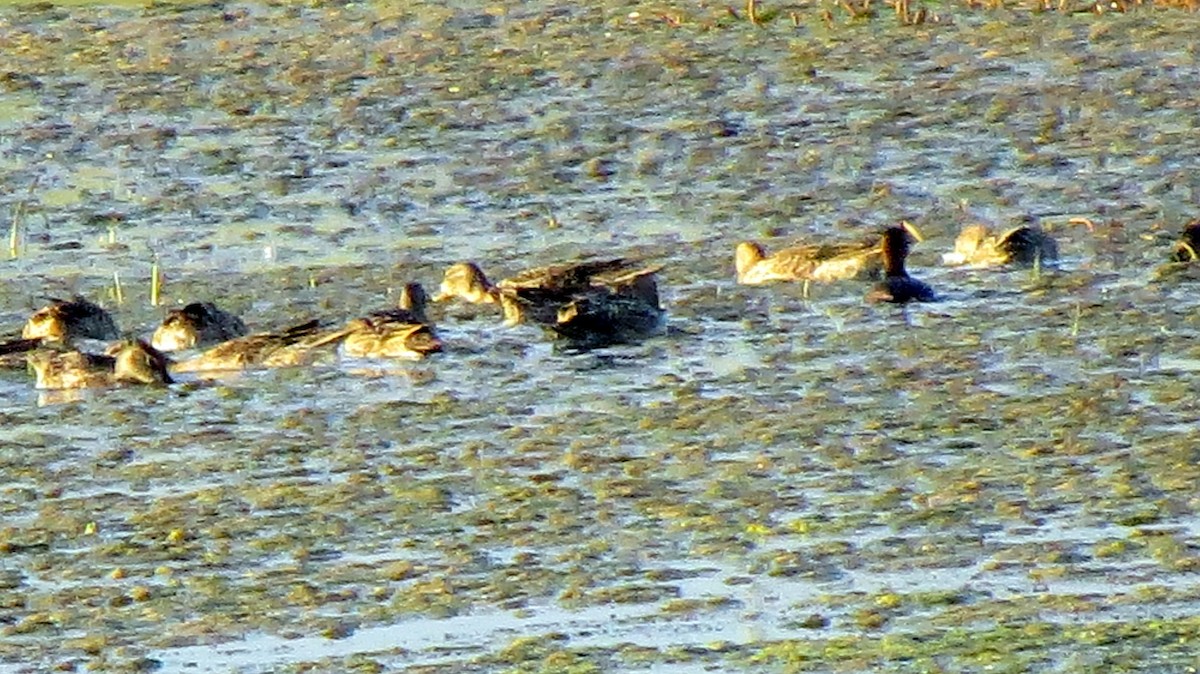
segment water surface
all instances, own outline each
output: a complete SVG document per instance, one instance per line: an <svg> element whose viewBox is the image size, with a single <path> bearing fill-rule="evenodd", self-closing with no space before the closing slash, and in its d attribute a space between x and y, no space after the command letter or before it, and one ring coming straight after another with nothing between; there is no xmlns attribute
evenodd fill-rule
<svg viewBox="0 0 1200 674"><path fill-rule="evenodd" d="M0 669L194 672L341 671L1024 671L1181 670L1194 665L1196 570L1196 271L1155 272L1195 203L1194 16L1148 7L1123 15L942 8L937 23L901 27L887 8L853 21L843 8L789 7L758 28L722 7L439 3L7 8L0 16L0 213L17 222L18 255L0 265L0 317L13 331L45 297L80 293L106 303L126 329L147 333L170 305L215 299L263 330L317 315L334 322L388 305L409 279L435 286L446 264L474 258L495 277L583 254L628 254L661 263L671 331L645 343L574 355L531 328L503 329L491 311L449 306L434 311L448 351L420 364L345 360L153 389L38 395L25 372L0 373ZM947 299L906 309L864 305L861 285L745 288L733 284L733 245L750 237L773 249L800 240L855 238L904 217L926 232L910 266ZM964 224L1040 223L1060 240L1060 269L963 272L934 266ZM163 307L148 305L153 261L164 269Z"/></svg>

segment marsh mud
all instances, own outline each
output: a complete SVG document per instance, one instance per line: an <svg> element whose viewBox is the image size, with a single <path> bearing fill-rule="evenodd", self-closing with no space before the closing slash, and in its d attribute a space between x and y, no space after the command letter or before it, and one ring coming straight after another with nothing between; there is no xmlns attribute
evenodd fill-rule
<svg viewBox="0 0 1200 674"><path fill-rule="evenodd" d="M263 330L315 315L337 321L390 304L405 281L435 284L447 263L473 258L496 276L585 253L622 253L661 262L671 331L643 344L575 354L559 352L535 329L503 329L490 311L437 307L447 351L418 365L343 360L152 390L125 389L40 400L25 372L0 372L0 670L219 672L1192 671L1200 629L1196 419L1200 278L1191 270L1157 274L1200 189L1195 15L1146 4L1123 14L1077 7L930 5L921 25L906 25L886 6L759 3L757 24L721 3L454 2L153 5L119 8L12 5L0 11L0 217L13 230L0 288L0 319L13 330L46 295L84 294L104 302L128 330L149 331L168 306L214 299ZM733 283L734 244L856 237L904 217L925 231L910 267L947 299L907 310L865 305L860 285L740 288ZM935 267L963 224L1033 222L1057 236L1065 259L1058 270L962 271ZM163 307L148 304L151 265L163 270Z"/></svg>

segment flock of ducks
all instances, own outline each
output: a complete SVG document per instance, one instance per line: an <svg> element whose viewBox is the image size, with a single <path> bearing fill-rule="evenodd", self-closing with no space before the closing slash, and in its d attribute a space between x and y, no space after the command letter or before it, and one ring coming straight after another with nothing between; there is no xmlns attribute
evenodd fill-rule
<svg viewBox="0 0 1200 674"><path fill-rule="evenodd" d="M401 289L398 306L371 313L330 329L315 319L277 331L250 333L241 319L208 302L198 302L170 311L148 340L122 337L110 313L85 298L55 299L28 318L19 337L0 344L0 365L27 365L34 372L38 389L73 389L132 384L171 384L175 374L221 372L312 364L323 354L338 348L345 357L421 359L444 348L425 312L429 299L420 283L409 283ZM662 266L642 266L624 257L562 264L532 269L492 285L476 263L457 263L446 270L436 301L458 298L473 303L500 305L507 325L533 323L549 328L578 349L636 340L662 330L665 314L658 299L657 274ZM77 348L81 340L114 341L101 353L88 353ZM175 351L193 356L175 360L166 355Z"/></svg>
<svg viewBox="0 0 1200 674"><path fill-rule="evenodd" d="M82 297L53 301L30 316L19 337L0 344L0 364L27 366L34 372L38 389L73 389L131 384L171 384L175 373L202 373L311 364L321 353L339 349L347 357L421 359L444 348L425 312L427 303L456 299L471 303L499 305L506 325L530 323L542 326L573 347L583 349L635 341L663 332L666 314L659 301L657 274L662 265L647 266L625 257L571 262L528 270L492 284L475 262L459 262L446 270L437 295L429 299L420 283L408 283L401 291L398 306L369 314L330 329L314 319L279 331L250 333L241 319L208 302L196 302L169 312L148 341L122 336L109 312ZM821 283L852 279L876 280L866 299L896 303L936 301L932 287L908 274L905 264L911 246L923 239L916 228L905 221L861 242L792 246L769 255L755 242L741 242L734 252L738 284L751 285L794 280ZM995 235L979 224L963 229L952 252L942 256L946 264L982 267L1001 265L1053 265L1059 256L1055 240L1041 229L1023 225ZM1182 264L1200 260L1200 220L1187 226L1171 257ZM103 353L82 352L76 343L86 340L114 341ZM167 353L190 353L190 357L174 361Z"/></svg>

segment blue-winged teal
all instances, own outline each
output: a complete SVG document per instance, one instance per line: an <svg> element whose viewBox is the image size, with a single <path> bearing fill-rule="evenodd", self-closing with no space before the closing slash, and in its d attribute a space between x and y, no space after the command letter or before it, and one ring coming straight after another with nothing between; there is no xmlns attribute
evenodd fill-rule
<svg viewBox="0 0 1200 674"><path fill-rule="evenodd" d="M882 265L878 242L827 244L796 246L783 249L768 257L757 242L745 241L736 246L735 257L738 284L757 285L780 281L812 281L823 282L859 278L878 278Z"/></svg>
<svg viewBox="0 0 1200 674"><path fill-rule="evenodd" d="M181 308L170 310L152 336L151 342L154 347L162 351L175 351L211 345L246 335L248 331L242 320L236 316L220 309L211 302L198 302L188 304Z"/></svg>
<svg viewBox="0 0 1200 674"><path fill-rule="evenodd" d="M632 293L647 296L652 293L657 297L657 273L662 266L644 267L624 258L558 264L528 270L492 285L476 263L464 262L453 265L446 271L439 292L434 301L455 297L474 303L501 303L507 326L527 321L545 325L557 324L559 310L577 295L597 291L620 294Z"/></svg>
<svg viewBox="0 0 1200 674"><path fill-rule="evenodd" d="M975 267L999 266L1008 264L1025 266L1054 264L1058 258L1058 247L1056 241L1042 229L1023 225L1008 230L999 235L992 235L985 226L976 224L964 228L956 239L954 252L943 254L943 262L948 265L969 265Z"/></svg>
<svg viewBox="0 0 1200 674"><path fill-rule="evenodd" d="M937 300L936 294L929 285L909 276L904 265L913 241L911 230L903 225L889 227L884 231L881 246L884 269L884 278L867 295L868 300L901 303L916 301L928 302Z"/></svg>
<svg viewBox="0 0 1200 674"><path fill-rule="evenodd" d="M499 291L487 278L479 266L473 262L459 262L447 268L441 282L439 292L432 298L434 302L444 301L456 297L470 303L481 304L497 303L499 299Z"/></svg>
<svg viewBox="0 0 1200 674"><path fill-rule="evenodd" d="M580 284L549 288L539 287L501 288L499 295L505 318L505 325L514 325L527 322L552 327L562 322L562 310L578 299L587 299L593 304L619 298L618 304L634 305L639 304L659 310L659 297L657 283L657 274L663 266L655 266L612 271L595 276L588 285Z"/></svg>
<svg viewBox="0 0 1200 674"><path fill-rule="evenodd" d="M400 358L418 360L429 354L441 351L442 345L428 320L425 312L427 301L426 293L420 283L408 283L402 289L398 307L373 313L350 321L340 332L344 333L342 345L343 351L347 356L369 358Z"/></svg>
<svg viewBox="0 0 1200 674"><path fill-rule="evenodd" d="M344 335L333 333L321 333L319 320L312 320L277 332L262 332L235 338L219 344L190 359L176 363L172 368L172 372L192 372L242 370L258 367L284 367L308 363L316 349L336 343Z"/></svg>
<svg viewBox="0 0 1200 674"><path fill-rule="evenodd" d="M103 387L125 384L171 384L172 380L168 372L169 361L165 355L142 340L125 340L109 347L104 354L93 354L58 348L38 348L28 353L28 362L35 371L37 389L69 389Z"/></svg>
<svg viewBox="0 0 1200 674"><path fill-rule="evenodd" d="M829 282L854 279L875 280L881 278L884 266L879 236L871 236L859 242L846 242L795 246L783 249L770 256L766 255L759 244L749 241L739 243L734 253L738 284L756 285L779 281L800 281L809 282ZM908 231L915 241L922 241L922 236L915 226L905 222L900 225Z"/></svg>
<svg viewBox="0 0 1200 674"><path fill-rule="evenodd" d="M22 338L42 338L48 342L56 341L69 343L77 339L112 340L120 337L115 321L107 311L82 297L77 296L70 300L52 299L50 304L36 311L27 321L22 331Z"/></svg>
<svg viewBox="0 0 1200 674"><path fill-rule="evenodd" d="M526 270L493 285L475 262L462 262L454 264L446 270L439 292L432 300L436 302L455 297L474 303L497 303L499 290L532 290L560 294L580 291L605 282L606 277L613 275L622 276L635 268L636 264L624 258L600 259L550 265Z"/></svg>

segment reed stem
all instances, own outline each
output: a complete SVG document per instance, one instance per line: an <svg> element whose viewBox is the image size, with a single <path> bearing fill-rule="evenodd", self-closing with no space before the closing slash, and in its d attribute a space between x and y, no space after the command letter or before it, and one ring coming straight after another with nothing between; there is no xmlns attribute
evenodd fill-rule
<svg viewBox="0 0 1200 674"><path fill-rule="evenodd" d="M151 279L150 300L151 306L156 307L160 305L161 279L159 260L156 255L151 267Z"/></svg>
<svg viewBox="0 0 1200 674"><path fill-rule="evenodd" d="M19 256L21 247L21 226L28 207L28 203L34 192L40 180L40 176L36 176L31 183L27 191L26 198L17 204L14 209L12 221L10 226L9 243L9 254L11 259L15 259Z"/></svg>

